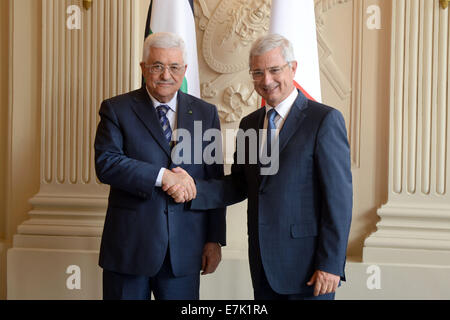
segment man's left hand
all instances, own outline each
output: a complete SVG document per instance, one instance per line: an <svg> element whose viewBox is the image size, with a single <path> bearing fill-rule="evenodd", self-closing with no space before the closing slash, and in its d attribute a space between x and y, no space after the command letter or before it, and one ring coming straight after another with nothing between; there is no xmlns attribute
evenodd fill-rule
<svg viewBox="0 0 450 320"><path fill-rule="evenodd" d="M212 273L215 271L221 260L221 248L219 244L214 242L210 242L205 244L203 251L202 258L202 268L201 266L202 271L201 275L204 275Z"/></svg>
<svg viewBox="0 0 450 320"><path fill-rule="evenodd" d="M324 295L325 294L334 293L339 285L340 277L337 275L329 273L319 270L317 270L313 275L309 282L307 284L309 287L315 284L314 291L314 296Z"/></svg>

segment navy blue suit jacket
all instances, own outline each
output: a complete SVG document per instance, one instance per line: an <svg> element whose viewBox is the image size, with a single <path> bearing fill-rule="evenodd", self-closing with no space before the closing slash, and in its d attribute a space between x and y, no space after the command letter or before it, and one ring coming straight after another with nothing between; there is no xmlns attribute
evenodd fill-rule
<svg viewBox="0 0 450 320"><path fill-rule="evenodd" d="M312 293L313 289L306 284L317 269L338 275L345 281L344 270L348 237L352 215L352 181L349 146L347 138L344 120L340 112L330 107L309 100L300 92L280 132L279 171L273 176L260 176L260 165L249 163L249 144L245 143L246 163L236 164L236 152L231 174L220 180L201 181L197 179L197 198L190 203L190 209L201 209L222 207L248 199L248 223L249 257L250 267L254 288L258 287L261 272L265 271L269 283L274 291L281 294ZM265 108L261 108L241 120L240 127L244 131L248 129L262 129L265 115Z"/></svg>
<svg viewBox="0 0 450 320"><path fill-rule="evenodd" d="M225 246L225 209L212 210L210 215L187 210L183 204L177 204L163 192L160 187L154 187L160 168L173 168L170 146L164 136L156 111L144 86L141 89L103 101L100 110L101 119L97 129L95 144L95 162L98 179L103 183L110 185L109 200L101 243L99 262L100 266L108 270L128 274L153 276L159 271L169 247L172 267L175 276L181 276L200 272L202 251L206 242L218 242ZM194 133L194 121L201 121L203 130L210 128L220 129L220 123L215 106L178 91L177 128L182 128ZM192 160L190 164L180 164L195 180L223 177L223 165L194 164Z"/></svg>

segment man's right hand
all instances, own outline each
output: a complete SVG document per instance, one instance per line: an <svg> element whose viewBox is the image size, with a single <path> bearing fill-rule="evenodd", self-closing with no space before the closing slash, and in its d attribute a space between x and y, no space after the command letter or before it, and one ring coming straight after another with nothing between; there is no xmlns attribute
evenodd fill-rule
<svg viewBox="0 0 450 320"><path fill-rule="evenodd" d="M187 172L181 168L177 167L171 171L167 169L164 172L162 179L162 189L175 199L173 200L178 203L181 203L190 201L196 197L196 188L195 183L191 176Z"/></svg>

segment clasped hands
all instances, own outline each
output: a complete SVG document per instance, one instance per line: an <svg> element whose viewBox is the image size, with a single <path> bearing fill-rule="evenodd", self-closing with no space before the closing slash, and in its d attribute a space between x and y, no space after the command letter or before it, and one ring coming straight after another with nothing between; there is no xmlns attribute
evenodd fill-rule
<svg viewBox="0 0 450 320"><path fill-rule="evenodd" d="M171 170L167 169L164 172L162 179L162 187L163 191L173 198L176 203L181 203L188 202L195 198L196 198L197 192L194 180L186 171L179 167L178 167Z"/></svg>

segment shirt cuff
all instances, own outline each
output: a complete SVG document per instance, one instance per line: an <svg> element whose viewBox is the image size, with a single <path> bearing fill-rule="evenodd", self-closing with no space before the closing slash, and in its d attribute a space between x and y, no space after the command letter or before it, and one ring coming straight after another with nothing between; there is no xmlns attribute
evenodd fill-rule
<svg viewBox="0 0 450 320"><path fill-rule="evenodd" d="M158 175L155 183L155 187L162 187L162 181L163 175L166 169L165 168L161 168Z"/></svg>

